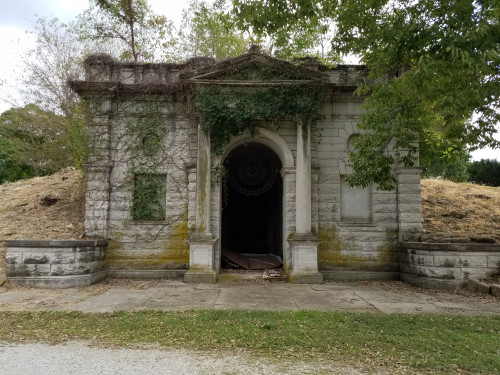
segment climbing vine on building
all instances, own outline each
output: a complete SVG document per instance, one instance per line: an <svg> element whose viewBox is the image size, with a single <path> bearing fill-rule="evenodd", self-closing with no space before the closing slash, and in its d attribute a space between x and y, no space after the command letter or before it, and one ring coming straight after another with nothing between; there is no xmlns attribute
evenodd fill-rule
<svg viewBox="0 0 500 375"><path fill-rule="evenodd" d="M244 134L252 134L259 120L265 120L275 123L279 120L286 119L300 120L304 122L317 118L320 112L321 98L325 88L321 85L301 84L294 84L290 85L252 87L216 86L205 86L196 93L195 102L203 120L204 130L210 134L212 152L216 155L220 155L232 137Z"/></svg>
<svg viewBox="0 0 500 375"><path fill-rule="evenodd" d="M161 110L161 102L158 100L151 100L137 106L136 111L136 115L133 120L127 124L128 131L135 141L132 143L133 151L141 153L134 156L143 156L150 158L156 155L164 143L167 130Z"/></svg>
<svg viewBox="0 0 500 375"><path fill-rule="evenodd" d="M132 216L135 221L160 221L165 220L165 195L166 185L165 187L166 176L163 174L141 173L134 174L133 208Z"/></svg>

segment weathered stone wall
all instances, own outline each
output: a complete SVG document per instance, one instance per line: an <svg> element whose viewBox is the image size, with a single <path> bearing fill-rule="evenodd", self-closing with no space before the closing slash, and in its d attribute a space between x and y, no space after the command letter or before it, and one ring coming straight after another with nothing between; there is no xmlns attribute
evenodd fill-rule
<svg viewBox="0 0 500 375"><path fill-rule="evenodd" d="M6 260L6 272L8 279L19 285L31 287L64 288L88 285L100 281L106 277L106 251L107 241L103 240L96 241L88 240L56 240L52 241L18 240L4 241L7 249Z"/></svg>
<svg viewBox="0 0 500 375"><path fill-rule="evenodd" d="M196 162L192 157L190 142L193 124L188 117L182 102L175 101L170 97L146 97L115 103L118 109L111 122L112 134L111 148L110 205L108 237L110 241L109 252L107 261L110 274L117 277L173 277L182 275L187 268L189 259L188 242L189 166ZM165 219L160 221L134 221L133 210L134 176L138 173L146 173L164 176L166 192L165 199ZM153 103L159 117L157 126L166 131L162 137L158 152L151 156L145 155L140 148L141 142L134 127L140 126L141 108L146 108Z"/></svg>
<svg viewBox="0 0 500 375"><path fill-rule="evenodd" d="M468 280L472 278L477 279L500 274L500 245L483 244L435 243L404 242L400 244L400 276L402 280L411 284L427 288L455 289L465 286Z"/></svg>
<svg viewBox="0 0 500 375"><path fill-rule="evenodd" d="M342 203L341 190L342 178L353 171L348 161L348 141L352 136L360 133L356 125L361 119L361 109L362 99L353 96L352 92L334 92L323 105L323 119L316 122L315 137L316 159L318 175L317 189L318 217L317 227L320 240L319 251L319 268L326 279L341 279L396 278L399 267L398 254L396 249L398 225L397 191L386 192L377 190L376 186L367 187L370 198L368 220L352 221L343 221L341 217Z"/></svg>

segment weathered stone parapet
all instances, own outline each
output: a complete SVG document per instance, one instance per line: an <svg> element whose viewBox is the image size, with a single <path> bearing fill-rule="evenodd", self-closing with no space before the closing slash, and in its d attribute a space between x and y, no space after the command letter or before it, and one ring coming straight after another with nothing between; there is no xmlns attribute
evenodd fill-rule
<svg viewBox="0 0 500 375"><path fill-rule="evenodd" d="M10 240L4 242L7 249L6 260L7 265L6 270L7 278L20 286L51 288L65 288L89 285L102 280L107 276L105 266L107 241L101 240L54 240L50 241L36 240Z"/></svg>
<svg viewBox="0 0 500 375"><path fill-rule="evenodd" d="M494 275L500 274L500 245L484 244L440 243L428 243L406 242L400 244L400 265L401 279L412 284L428 288L455 289L465 286L470 278L479 279Z"/></svg>

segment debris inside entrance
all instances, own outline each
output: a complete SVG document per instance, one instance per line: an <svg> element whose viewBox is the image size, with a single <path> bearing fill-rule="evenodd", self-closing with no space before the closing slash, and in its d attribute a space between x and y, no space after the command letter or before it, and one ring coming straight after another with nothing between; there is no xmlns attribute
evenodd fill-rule
<svg viewBox="0 0 500 375"><path fill-rule="evenodd" d="M222 255L223 260L225 267L230 268L238 269L239 268L247 270L258 270L279 268L282 266L282 262L280 258L273 254L241 254L233 251L227 250L223 250Z"/></svg>
<svg viewBox="0 0 500 375"><path fill-rule="evenodd" d="M263 276L262 276L264 280L285 280L286 278L286 276L283 270L284 269L267 269L263 271Z"/></svg>

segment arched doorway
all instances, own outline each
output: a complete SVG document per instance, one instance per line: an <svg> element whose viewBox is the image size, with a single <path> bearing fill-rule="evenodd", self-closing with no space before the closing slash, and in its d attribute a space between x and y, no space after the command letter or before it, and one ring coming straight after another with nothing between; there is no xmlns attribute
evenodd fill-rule
<svg viewBox="0 0 500 375"><path fill-rule="evenodd" d="M226 173L222 188L222 226L221 230L222 266L232 265L241 256L259 260L250 264L250 269L258 269L259 262L263 263L261 268L274 268L281 263L272 264L272 257L277 258L282 261L283 255L283 183L281 175L282 164L279 158L273 150L264 144L252 142L239 145L228 154L223 163ZM266 255L271 257L266 259Z"/></svg>

